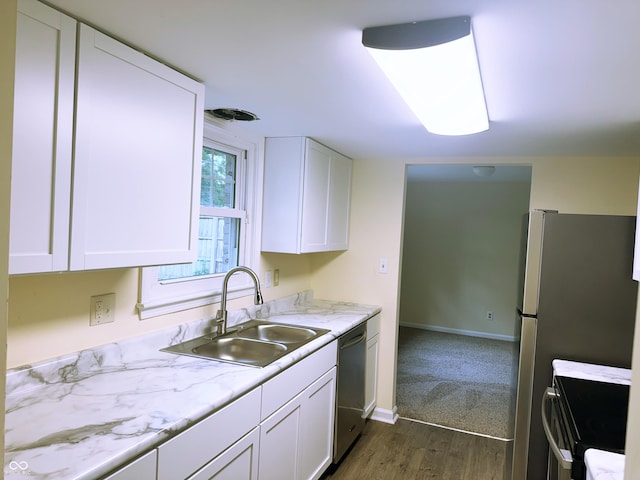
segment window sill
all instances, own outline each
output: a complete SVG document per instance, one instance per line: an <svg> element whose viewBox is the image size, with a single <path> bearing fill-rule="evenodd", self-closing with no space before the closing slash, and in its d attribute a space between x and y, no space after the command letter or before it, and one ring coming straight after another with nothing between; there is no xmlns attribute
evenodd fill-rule
<svg viewBox="0 0 640 480"><path fill-rule="evenodd" d="M143 302L137 303L136 306L140 320L144 320L150 318L217 303L221 302L221 292L206 291L179 297L157 299L153 299ZM227 300L253 295L254 289L253 284L246 284L233 289L230 288L227 293Z"/></svg>

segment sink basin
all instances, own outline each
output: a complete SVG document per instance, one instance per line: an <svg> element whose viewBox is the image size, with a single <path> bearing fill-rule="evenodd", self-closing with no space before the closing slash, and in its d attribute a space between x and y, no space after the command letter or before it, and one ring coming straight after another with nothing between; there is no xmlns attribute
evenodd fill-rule
<svg viewBox="0 0 640 480"><path fill-rule="evenodd" d="M283 356L292 352L321 335L329 332L329 330L268 322L268 321L251 320L242 324L235 326L235 329L221 336L213 337L207 335L161 349L166 352L255 367L263 367Z"/></svg>
<svg viewBox="0 0 640 480"><path fill-rule="evenodd" d="M192 350L195 355L246 364L260 365L266 362L269 363L274 359L287 351L287 347L279 343L268 342L244 338L232 337L220 337L196 347Z"/></svg>
<svg viewBox="0 0 640 480"><path fill-rule="evenodd" d="M275 324L262 324L240 330L237 334L240 337L283 343L284 344L292 344L304 342L317 336L316 331L309 328Z"/></svg>

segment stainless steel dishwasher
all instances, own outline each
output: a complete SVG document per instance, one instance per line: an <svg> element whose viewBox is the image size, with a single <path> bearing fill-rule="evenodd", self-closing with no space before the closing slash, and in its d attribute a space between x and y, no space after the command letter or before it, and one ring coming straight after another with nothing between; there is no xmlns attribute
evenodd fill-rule
<svg viewBox="0 0 640 480"><path fill-rule="evenodd" d="M335 435L333 458L333 464L338 463L347 450L361 433L365 423L364 412L365 392L366 340L366 322L339 337L338 342L337 381Z"/></svg>

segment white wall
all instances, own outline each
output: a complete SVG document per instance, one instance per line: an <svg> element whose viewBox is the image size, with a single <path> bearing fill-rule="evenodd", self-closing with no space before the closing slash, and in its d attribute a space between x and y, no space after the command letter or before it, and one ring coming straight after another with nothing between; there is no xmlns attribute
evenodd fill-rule
<svg viewBox="0 0 640 480"><path fill-rule="evenodd" d="M517 285L522 217L529 210L529 182L502 182L484 178L470 182L430 181L419 177L407 182L400 305L400 323L420 327L512 340L517 337L515 307L518 296ZM487 320L487 311L493 312L493 320Z"/></svg>
<svg viewBox="0 0 640 480"><path fill-rule="evenodd" d="M0 257L0 371L5 371L7 354L6 347L6 342L8 318L8 261L9 227L8 222L9 212L12 145L14 64L17 9L17 0L1 0L0 5L0 83L1 87L0 92ZM0 411L5 412L5 383L4 378L0 383ZM4 413L0 419L0 431L4 431ZM4 434L0 438L0 449L4 451Z"/></svg>

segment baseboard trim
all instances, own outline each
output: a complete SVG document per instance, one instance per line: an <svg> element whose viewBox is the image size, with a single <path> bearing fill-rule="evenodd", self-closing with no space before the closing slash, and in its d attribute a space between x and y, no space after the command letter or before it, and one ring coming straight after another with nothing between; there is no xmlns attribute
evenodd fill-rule
<svg viewBox="0 0 640 480"><path fill-rule="evenodd" d="M376 407L373 412L369 418L372 420L379 421L390 424L395 424L399 417L397 410L397 406L394 406L392 410L384 409Z"/></svg>
<svg viewBox="0 0 640 480"><path fill-rule="evenodd" d="M467 336L491 339L504 341L515 342L519 341L519 337L491 333L457 329L452 328L406 322L400 322L400 326L403 326L420 329L445 333L449 333Z"/></svg>

